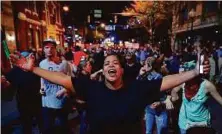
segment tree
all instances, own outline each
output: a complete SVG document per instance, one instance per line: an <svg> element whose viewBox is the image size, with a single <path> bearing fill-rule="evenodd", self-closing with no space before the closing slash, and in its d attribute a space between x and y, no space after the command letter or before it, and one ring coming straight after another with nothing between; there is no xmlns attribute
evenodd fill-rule
<svg viewBox="0 0 222 134"><path fill-rule="evenodd" d="M171 19L172 13L172 7L175 2L169 1L134 1L131 5L131 6L126 8L121 14L121 15L125 16L129 16L128 24L129 24L131 28L135 28L144 27L151 37L152 43L154 43L154 35L155 27L164 22L167 22L170 26L172 22L172 17Z"/></svg>

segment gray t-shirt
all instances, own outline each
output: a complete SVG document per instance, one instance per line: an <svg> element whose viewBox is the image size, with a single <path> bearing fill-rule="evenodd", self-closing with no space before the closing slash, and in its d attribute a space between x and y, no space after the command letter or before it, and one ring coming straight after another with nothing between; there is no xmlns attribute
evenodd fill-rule
<svg viewBox="0 0 222 134"><path fill-rule="evenodd" d="M59 85L52 83L49 81L42 78L41 79L45 92L45 94L46 95L42 96L42 106L45 107L51 108L60 109L62 108L65 102L66 98L66 97L63 96L58 98L57 96L56 98L56 94L59 90L63 89L63 87ZM41 60L39 67L40 65L40 68L51 71L60 72L62 72L66 74L68 70L67 69L67 65L68 65L67 61L63 61L59 64L57 64L51 61L49 61L46 59L42 61Z"/></svg>

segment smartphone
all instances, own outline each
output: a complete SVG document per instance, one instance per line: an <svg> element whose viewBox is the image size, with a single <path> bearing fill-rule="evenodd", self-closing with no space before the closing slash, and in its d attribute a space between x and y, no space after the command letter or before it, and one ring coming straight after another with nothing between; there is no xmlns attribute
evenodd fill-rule
<svg viewBox="0 0 222 134"><path fill-rule="evenodd" d="M200 56L199 65L199 70L200 72L198 73L203 74L204 73L203 70L204 56L203 52Z"/></svg>

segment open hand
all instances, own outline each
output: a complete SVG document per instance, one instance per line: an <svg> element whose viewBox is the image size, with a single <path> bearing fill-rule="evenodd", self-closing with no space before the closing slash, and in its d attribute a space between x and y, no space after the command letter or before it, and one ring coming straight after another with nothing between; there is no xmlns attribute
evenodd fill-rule
<svg viewBox="0 0 222 134"><path fill-rule="evenodd" d="M33 54L31 54L26 58L22 56L21 55L19 52L14 53L16 54L10 54L10 59L13 65L14 65L26 71L32 71L34 66L34 62L35 60Z"/></svg>
<svg viewBox="0 0 222 134"><path fill-rule="evenodd" d="M68 94L67 90L63 88L64 89L62 89L58 91L57 90L56 97L59 98L64 96L68 96Z"/></svg>
<svg viewBox="0 0 222 134"><path fill-rule="evenodd" d="M155 102L151 104L150 107L150 108L155 109L159 106L160 106L161 103L159 102Z"/></svg>
<svg viewBox="0 0 222 134"><path fill-rule="evenodd" d="M170 110L174 109L173 103L171 101L169 96L167 96L166 100L164 102L166 106L167 111L168 110Z"/></svg>

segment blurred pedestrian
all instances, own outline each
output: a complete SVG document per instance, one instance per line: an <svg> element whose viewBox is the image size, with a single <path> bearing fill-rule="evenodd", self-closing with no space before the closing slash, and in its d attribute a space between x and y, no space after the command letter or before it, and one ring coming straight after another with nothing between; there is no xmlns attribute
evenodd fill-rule
<svg viewBox="0 0 222 134"><path fill-rule="evenodd" d="M10 88L15 88L12 90L16 90L16 94L17 106L20 116L20 118L24 134L31 134L32 132L32 128L34 121L34 117L36 120L36 122L39 128L40 132L42 132L42 123L41 104L41 95L39 94L40 84L40 77L30 72L25 71L15 66L14 66L11 71L7 73L5 77L8 83L8 87L9 85L13 86ZM20 56L23 58L27 58L28 57L30 53L26 51L23 51Z"/></svg>

